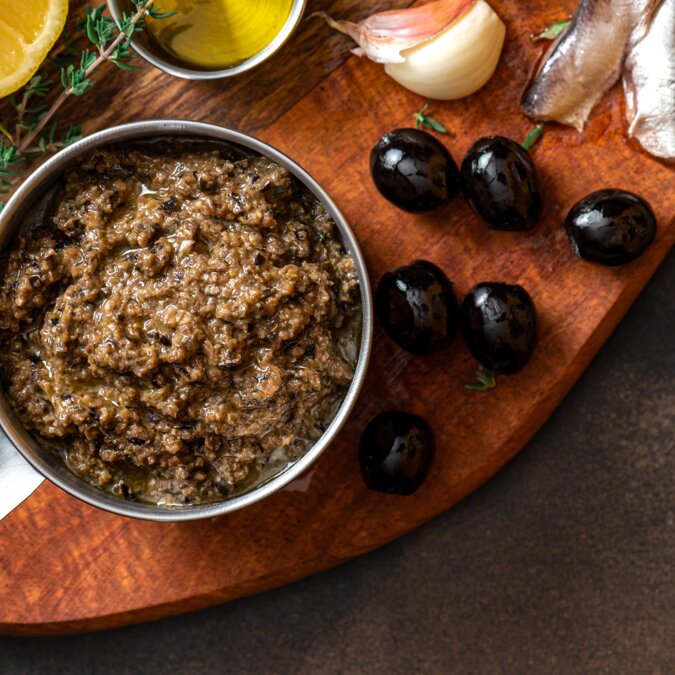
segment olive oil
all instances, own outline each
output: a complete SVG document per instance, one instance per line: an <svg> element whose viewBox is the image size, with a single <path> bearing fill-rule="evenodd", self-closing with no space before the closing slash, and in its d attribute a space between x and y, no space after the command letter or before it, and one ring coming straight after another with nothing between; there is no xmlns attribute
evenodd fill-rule
<svg viewBox="0 0 675 675"><path fill-rule="evenodd" d="M189 67L210 70L232 67L254 56L271 43L284 26L291 10L292 0L162 0L156 4L163 11L175 11L175 15L161 20L149 20L148 27L153 35L163 48L178 61Z"/></svg>

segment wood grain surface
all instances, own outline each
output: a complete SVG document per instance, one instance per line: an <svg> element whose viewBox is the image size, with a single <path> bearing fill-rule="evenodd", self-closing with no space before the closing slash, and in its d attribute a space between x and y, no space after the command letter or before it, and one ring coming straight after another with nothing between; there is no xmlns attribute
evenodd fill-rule
<svg viewBox="0 0 675 675"><path fill-rule="evenodd" d="M86 131L140 118L179 117L209 121L253 131L297 160L330 192L348 218L364 250L373 283L386 269L423 257L438 263L454 281L459 298L478 281L499 280L524 284L536 303L540 320L539 344L532 360L519 375L500 377L496 388L484 394L465 390L477 366L459 338L450 349L429 359L403 353L376 327L373 357L365 387L349 423L309 473L261 503L219 519L189 523L165 524L134 521L92 509L47 483L0 524L0 632L20 634L53 634L100 629L184 612L268 589L333 566L399 537L458 501L488 479L528 441L566 394L648 280L675 240L673 172L635 149L624 137L620 91L614 90L600 106L583 134L551 124L534 153L545 199L544 218L533 232L497 233L478 220L461 197L435 213L415 216L397 210L379 197L368 176L368 152L380 135L394 127L409 126L424 101L394 84L375 63L352 58L328 75L347 53L348 41L305 19L294 43L259 71L264 87L253 75L239 81L199 84L177 81L149 69L139 76L117 75L77 111L88 116ZM529 35L573 10L574 1L566 0L553 9L546 1L491 0L507 25L507 43L495 77L478 94L457 102L433 104L432 110L455 134L442 139L459 162L474 139L492 132L522 139L532 125L518 112L519 97L542 47L531 43ZM660 223L656 241L636 263L614 269L593 266L574 258L560 223L570 206L586 193L605 186L622 187L640 193L651 202ZM404 498L369 492L360 479L356 450L361 430L374 413L397 407L423 415L435 429L439 452L429 477L417 494ZM357 18L386 3L309 2L309 11L329 4L336 15Z"/></svg>

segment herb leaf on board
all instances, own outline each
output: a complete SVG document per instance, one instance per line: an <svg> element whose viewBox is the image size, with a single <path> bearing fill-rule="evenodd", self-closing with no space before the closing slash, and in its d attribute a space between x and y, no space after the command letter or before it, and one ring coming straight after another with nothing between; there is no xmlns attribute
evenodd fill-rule
<svg viewBox="0 0 675 675"><path fill-rule="evenodd" d="M421 110L413 114L416 128L424 127L435 131L442 134L450 134L447 128L440 122L430 115L427 111L429 107L429 103L425 103Z"/></svg>
<svg viewBox="0 0 675 675"><path fill-rule="evenodd" d="M469 390L484 392L496 386L496 379L495 374L493 371L486 369L481 366L476 372L476 376L479 382L465 385L465 388Z"/></svg>
<svg viewBox="0 0 675 675"><path fill-rule="evenodd" d="M554 40L564 32L570 24L572 20L562 20L556 21L549 25L545 30L538 34L531 36L532 41L549 40Z"/></svg>

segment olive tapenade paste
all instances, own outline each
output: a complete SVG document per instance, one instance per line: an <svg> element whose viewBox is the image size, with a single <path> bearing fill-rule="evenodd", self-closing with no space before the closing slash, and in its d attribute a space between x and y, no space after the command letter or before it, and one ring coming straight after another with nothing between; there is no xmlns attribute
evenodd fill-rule
<svg viewBox="0 0 675 675"><path fill-rule="evenodd" d="M221 500L251 488L301 455L317 440L339 406L353 377L361 316L359 286L354 261L344 249L335 224L320 202L284 168L260 155L242 158L211 146L167 142L157 145L122 145L96 150L65 174L38 223L25 228L0 259L0 365L5 392L18 417L40 442L61 455L69 467L88 482L128 499L161 504L195 504Z"/></svg>

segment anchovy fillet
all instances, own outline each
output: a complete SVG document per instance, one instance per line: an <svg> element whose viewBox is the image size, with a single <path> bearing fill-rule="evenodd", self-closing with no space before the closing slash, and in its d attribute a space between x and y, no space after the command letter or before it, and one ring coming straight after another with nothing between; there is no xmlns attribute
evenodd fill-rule
<svg viewBox="0 0 675 675"><path fill-rule="evenodd" d="M675 0L664 0L654 17L646 34L628 53L623 74L623 82L626 104L626 117L629 124L628 133L638 141L646 151L655 156L671 161L675 160Z"/></svg>
<svg viewBox="0 0 675 675"><path fill-rule="evenodd" d="M526 114L536 120L551 120L572 126L581 131L591 111L603 95L620 77L626 52L647 33L653 15L662 0L582 0L570 26L551 46L532 84L523 95L522 106Z"/></svg>

